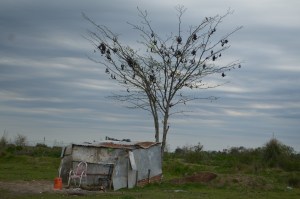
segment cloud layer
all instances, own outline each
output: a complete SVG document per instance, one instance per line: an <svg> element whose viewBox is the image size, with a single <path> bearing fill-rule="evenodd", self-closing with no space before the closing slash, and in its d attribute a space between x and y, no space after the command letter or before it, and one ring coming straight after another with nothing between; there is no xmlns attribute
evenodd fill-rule
<svg viewBox="0 0 300 199"><path fill-rule="evenodd" d="M89 60L86 56L93 54L93 47L84 37L86 30L91 28L90 24L81 17L82 11L98 23L109 27L120 35L122 42L134 45L139 36L126 22L139 23L136 7L148 10L153 26L161 35L176 31L177 24L175 6L183 3L178 0L159 1L131 0L126 2L119 0L105 1L78 1L70 0L62 1L54 0L49 2L36 0L16 1L5 0L0 2L0 130L6 130L11 138L18 133L26 135L29 140L36 141L46 139L66 142L64 143L98 140L107 136L119 138L130 138L134 140L153 140L153 124L150 115L142 111L125 109L125 104L119 104L106 98L113 92L122 92L122 88L112 82L104 71L104 67ZM274 135L281 141L299 151L300 129L300 77L299 54L300 15L298 11L300 1L292 0L287 3L281 0L249 1L230 0L204 1L188 0L183 2L187 10L182 21L187 29L190 25L195 25L205 17L224 13L230 8L236 12L223 21L220 32L225 33L240 25L245 27L233 36L230 49L224 54L224 60L244 60L243 68L227 74L226 79L229 83L215 89L208 90L199 94L206 96L214 95L221 98L216 101L202 101L190 104L187 108L190 113L173 117L170 121L169 143L172 150L177 146L201 142L207 150L219 150L232 146L260 147Z"/></svg>

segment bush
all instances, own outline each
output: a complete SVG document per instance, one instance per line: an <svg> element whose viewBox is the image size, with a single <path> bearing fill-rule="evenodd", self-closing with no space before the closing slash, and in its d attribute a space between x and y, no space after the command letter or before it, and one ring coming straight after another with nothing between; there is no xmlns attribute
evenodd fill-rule
<svg viewBox="0 0 300 199"><path fill-rule="evenodd" d="M299 189L300 185L300 177L294 174L292 174L288 179L288 185L292 187L298 187Z"/></svg>
<svg viewBox="0 0 300 199"><path fill-rule="evenodd" d="M61 153L61 147L51 147L53 148L46 146L42 146L44 145L37 147L33 147L32 156L38 157L42 157L46 156L49 157L60 157Z"/></svg>
<svg viewBox="0 0 300 199"><path fill-rule="evenodd" d="M185 146L181 148L177 147L175 151L175 156L181 158L182 158L188 163L199 163L202 159L203 145L200 144L200 141L197 145L193 146Z"/></svg>
<svg viewBox="0 0 300 199"><path fill-rule="evenodd" d="M6 151L7 152L12 154L16 152L16 150L17 150L15 145L11 144L9 144L8 146L7 144Z"/></svg>
<svg viewBox="0 0 300 199"><path fill-rule="evenodd" d="M200 163L202 159L202 155L201 152L189 151L191 152L188 152L185 156L185 158L184 158L186 162L191 163Z"/></svg>
<svg viewBox="0 0 300 199"><path fill-rule="evenodd" d="M263 147L259 147L254 149L248 149L244 147L232 147L228 149L224 149L223 152L219 151L203 151L203 146L199 143L195 146L191 146L177 147L174 153L164 156L170 159L181 159L188 163L199 163L214 166L221 168L227 172L239 172L243 170L248 173L257 173L262 171L267 168L279 168L289 172L292 171L300 171L300 154L296 154L293 148L285 145L278 141L277 139L273 138L266 143Z"/></svg>
<svg viewBox="0 0 300 199"><path fill-rule="evenodd" d="M3 149L7 146L8 142L7 138L6 138L5 134L1 137L0 142L0 149Z"/></svg>
<svg viewBox="0 0 300 199"><path fill-rule="evenodd" d="M37 147L46 148L49 147L45 144L41 143L37 143L36 146Z"/></svg>
<svg viewBox="0 0 300 199"><path fill-rule="evenodd" d="M278 166L286 171L300 171L300 158L297 158L297 156L291 155L292 156L282 157L279 163L278 162Z"/></svg>
<svg viewBox="0 0 300 199"><path fill-rule="evenodd" d="M15 137L15 145L18 146L22 147L26 146L27 142L27 137L19 134Z"/></svg>
<svg viewBox="0 0 300 199"><path fill-rule="evenodd" d="M267 142L263 148L263 161L270 167L279 167L284 169L287 168L291 168L291 164L292 156L294 153L294 152L293 148L290 147L283 144L276 139L274 138Z"/></svg>

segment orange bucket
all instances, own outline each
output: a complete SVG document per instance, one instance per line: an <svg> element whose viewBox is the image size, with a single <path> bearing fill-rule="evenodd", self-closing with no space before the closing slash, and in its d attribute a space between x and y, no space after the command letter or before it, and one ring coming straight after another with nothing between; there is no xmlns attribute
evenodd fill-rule
<svg viewBox="0 0 300 199"><path fill-rule="evenodd" d="M62 190L62 178L58 177L54 179L54 189L58 190Z"/></svg>

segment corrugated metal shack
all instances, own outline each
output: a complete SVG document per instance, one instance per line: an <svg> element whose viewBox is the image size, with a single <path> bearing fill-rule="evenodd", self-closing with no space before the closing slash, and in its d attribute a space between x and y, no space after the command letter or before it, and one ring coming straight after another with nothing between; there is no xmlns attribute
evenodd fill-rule
<svg viewBox="0 0 300 199"><path fill-rule="evenodd" d="M94 143L72 144L64 148L62 152L62 158L60 167L61 169L61 175L63 183L67 183L69 170L74 169L79 162L83 161L88 163L87 178L86 186L95 186L99 185L99 178L101 174L107 172L107 165L113 164L112 183L113 189L117 190L121 188L132 188L137 185L141 185L160 180L162 175L161 144L154 142L134 142L112 141L104 141L106 142Z"/></svg>

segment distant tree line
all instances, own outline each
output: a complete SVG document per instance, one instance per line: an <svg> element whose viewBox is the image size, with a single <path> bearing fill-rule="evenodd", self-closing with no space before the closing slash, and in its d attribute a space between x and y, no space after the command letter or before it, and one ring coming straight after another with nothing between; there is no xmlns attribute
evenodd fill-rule
<svg viewBox="0 0 300 199"><path fill-rule="evenodd" d="M34 146L29 146L28 143L27 137L23 135L19 134L16 136L12 142L8 140L6 131L4 133L0 139L0 157L4 156L17 155L23 155L38 156L59 157L60 157L61 151L61 147L57 146L50 147L45 144L46 143L38 143Z"/></svg>
<svg viewBox="0 0 300 199"><path fill-rule="evenodd" d="M300 171L300 153L295 152L293 148L282 143L275 138L271 138L264 146L257 148L246 148L242 146L238 147L232 147L228 149L224 149L223 151L204 151L203 146L199 143L194 146L189 146L177 147L175 151L166 155L170 158L180 158L189 163L208 164L222 165L229 168L237 170L242 169L246 167L254 172L258 172L266 168L278 168L282 169L286 171Z"/></svg>
<svg viewBox="0 0 300 199"><path fill-rule="evenodd" d="M262 171L267 168L278 168L287 171L300 171L300 153L297 153L293 148L282 143L274 137L261 147L255 148L246 148L242 146L238 147L232 147L228 149L224 149L223 151L204 151L203 146L200 142L192 146L177 147L174 152L165 152L165 156L167 160L170 159L176 160L180 159L187 163L190 163L206 165L214 165L229 169L230 170L244 170L245 168L252 172L256 173ZM26 136L18 134L15 138L13 142L9 142L5 133L4 133L0 139L0 156L15 155L45 156L60 157L61 151L61 146L56 146L50 147L43 143L38 143L34 146L28 146Z"/></svg>

